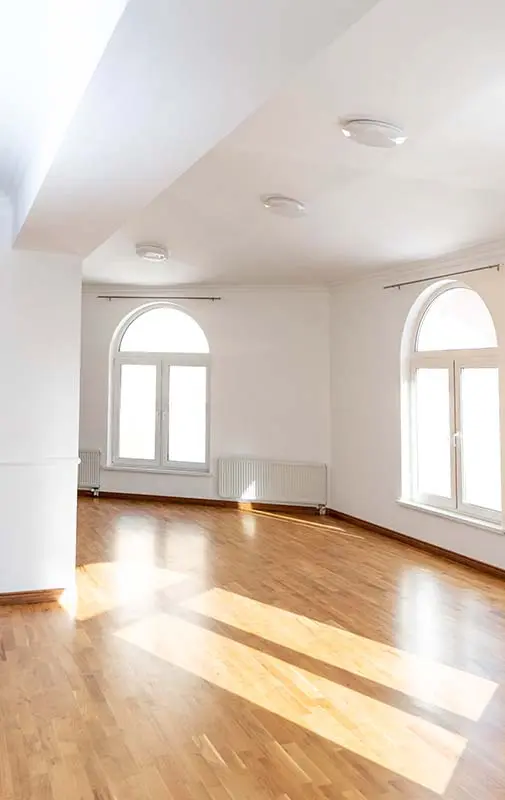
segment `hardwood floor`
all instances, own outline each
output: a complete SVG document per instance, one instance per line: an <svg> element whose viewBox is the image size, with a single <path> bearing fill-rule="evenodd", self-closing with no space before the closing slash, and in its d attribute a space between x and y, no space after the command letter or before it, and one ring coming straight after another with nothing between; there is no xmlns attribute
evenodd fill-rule
<svg viewBox="0 0 505 800"><path fill-rule="evenodd" d="M85 498L79 500L77 597L66 596L62 605L0 607L0 800L284 800L434 800L499 800L505 793L505 583L337 521L260 512Z"/></svg>

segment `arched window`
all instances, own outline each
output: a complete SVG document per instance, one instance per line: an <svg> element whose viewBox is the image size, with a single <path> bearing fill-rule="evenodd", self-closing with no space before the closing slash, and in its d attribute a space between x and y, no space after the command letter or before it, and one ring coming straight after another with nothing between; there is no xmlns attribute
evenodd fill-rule
<svg viewBox="0 0 505 800"><path fill-rule="evenodd" d="M137 311L123 322L113 340L111 356L111 400L109 450L112 465L160 470L207 470L209 465L209 450L208 397L209 347L205 334L195 320L183 311L166 304L157 304Z"/></svg>
<svg viewBox="0 0 505 800"><path fill-rule="evenodd" d="M404 403L403 430L404 480L403 493L409 500L427 506L450 509L463 515L499 522L501 514L501 465L500 442L498 354L496 332L490 312L482 299L474 290L457 283L444 283L423 297L411 313L404 332L403 353L403 399Z"/></svg>

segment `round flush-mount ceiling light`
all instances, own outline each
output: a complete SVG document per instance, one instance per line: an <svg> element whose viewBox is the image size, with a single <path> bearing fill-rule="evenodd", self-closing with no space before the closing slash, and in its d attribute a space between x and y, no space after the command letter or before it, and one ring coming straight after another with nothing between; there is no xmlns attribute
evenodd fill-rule
<svg viewBox="0 0 505 800"><path fill-rule="evenodd" d="M295 218L303 216L306 212L306 207L304 203L296 199L279 194L272 194L268 195L264 195L260 198L262 203L265 208L275 214L290 218Z"/></svg>
<svg viewBox="0 0 505 800"><path fill-rule="evenodd" d="M387 122L365 118L340 120L340 127L343 135L347 138L355 141L360 144L372 147L391 148L402 144L408 139L402 128L393 124Z"/></svg>
<svg viewBox="0 0 505 800"><path fill-rule="evenodd" d="M136 253L138 257L151 262L163 262L168 260L170 254L167 248L163 245L155 244L142 243L136 245Z"/></svg>

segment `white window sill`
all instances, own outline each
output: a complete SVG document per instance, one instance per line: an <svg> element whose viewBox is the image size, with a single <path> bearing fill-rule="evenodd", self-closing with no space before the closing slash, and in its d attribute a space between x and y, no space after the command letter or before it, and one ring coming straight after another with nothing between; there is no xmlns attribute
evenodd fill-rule
<svg viewBox="0 0 505 800"><path fill-rule="evenodd" d="M496 523L462 514L454 510L444 509L426 505L410 500L399 498L396 502L401 506L447 519L452 521L461 523L491 532L500 534L504 533L503 523Z"/></svg>
<svg viewBox="0 0 505 800"><path fill-rule="evenodd" d="M132 466L112 464L103 466L102 469L109 471L127 472L142 473L185 476L198 477L204 477L208 478L212 477L212 473L209 471L201 470L179 469L165 469L158 467Z"/></svg>

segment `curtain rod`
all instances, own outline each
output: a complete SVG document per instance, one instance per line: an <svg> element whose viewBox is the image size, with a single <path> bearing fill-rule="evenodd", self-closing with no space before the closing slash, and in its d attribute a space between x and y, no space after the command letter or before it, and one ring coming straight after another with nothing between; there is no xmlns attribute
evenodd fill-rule
<svg viewBox="0 0 505 800"><path fill-rule="evenodd" d="M407 281L399 282L383 286L383 289L390 289L395 288L400 289L404 286L412 285L439 279L447 278L455 276L487 270L495 269L499 271L501 266L500 263L486 266L473 268L434 276Z"/></svg>
<svg viewBox="0 0 505 800"><path fill-rule="evenodd" d="M97 299L115 300L119 299L164 300L192 300L217 301L223 299L218 296L168 296L126 295L97 295Z"/></svg>

